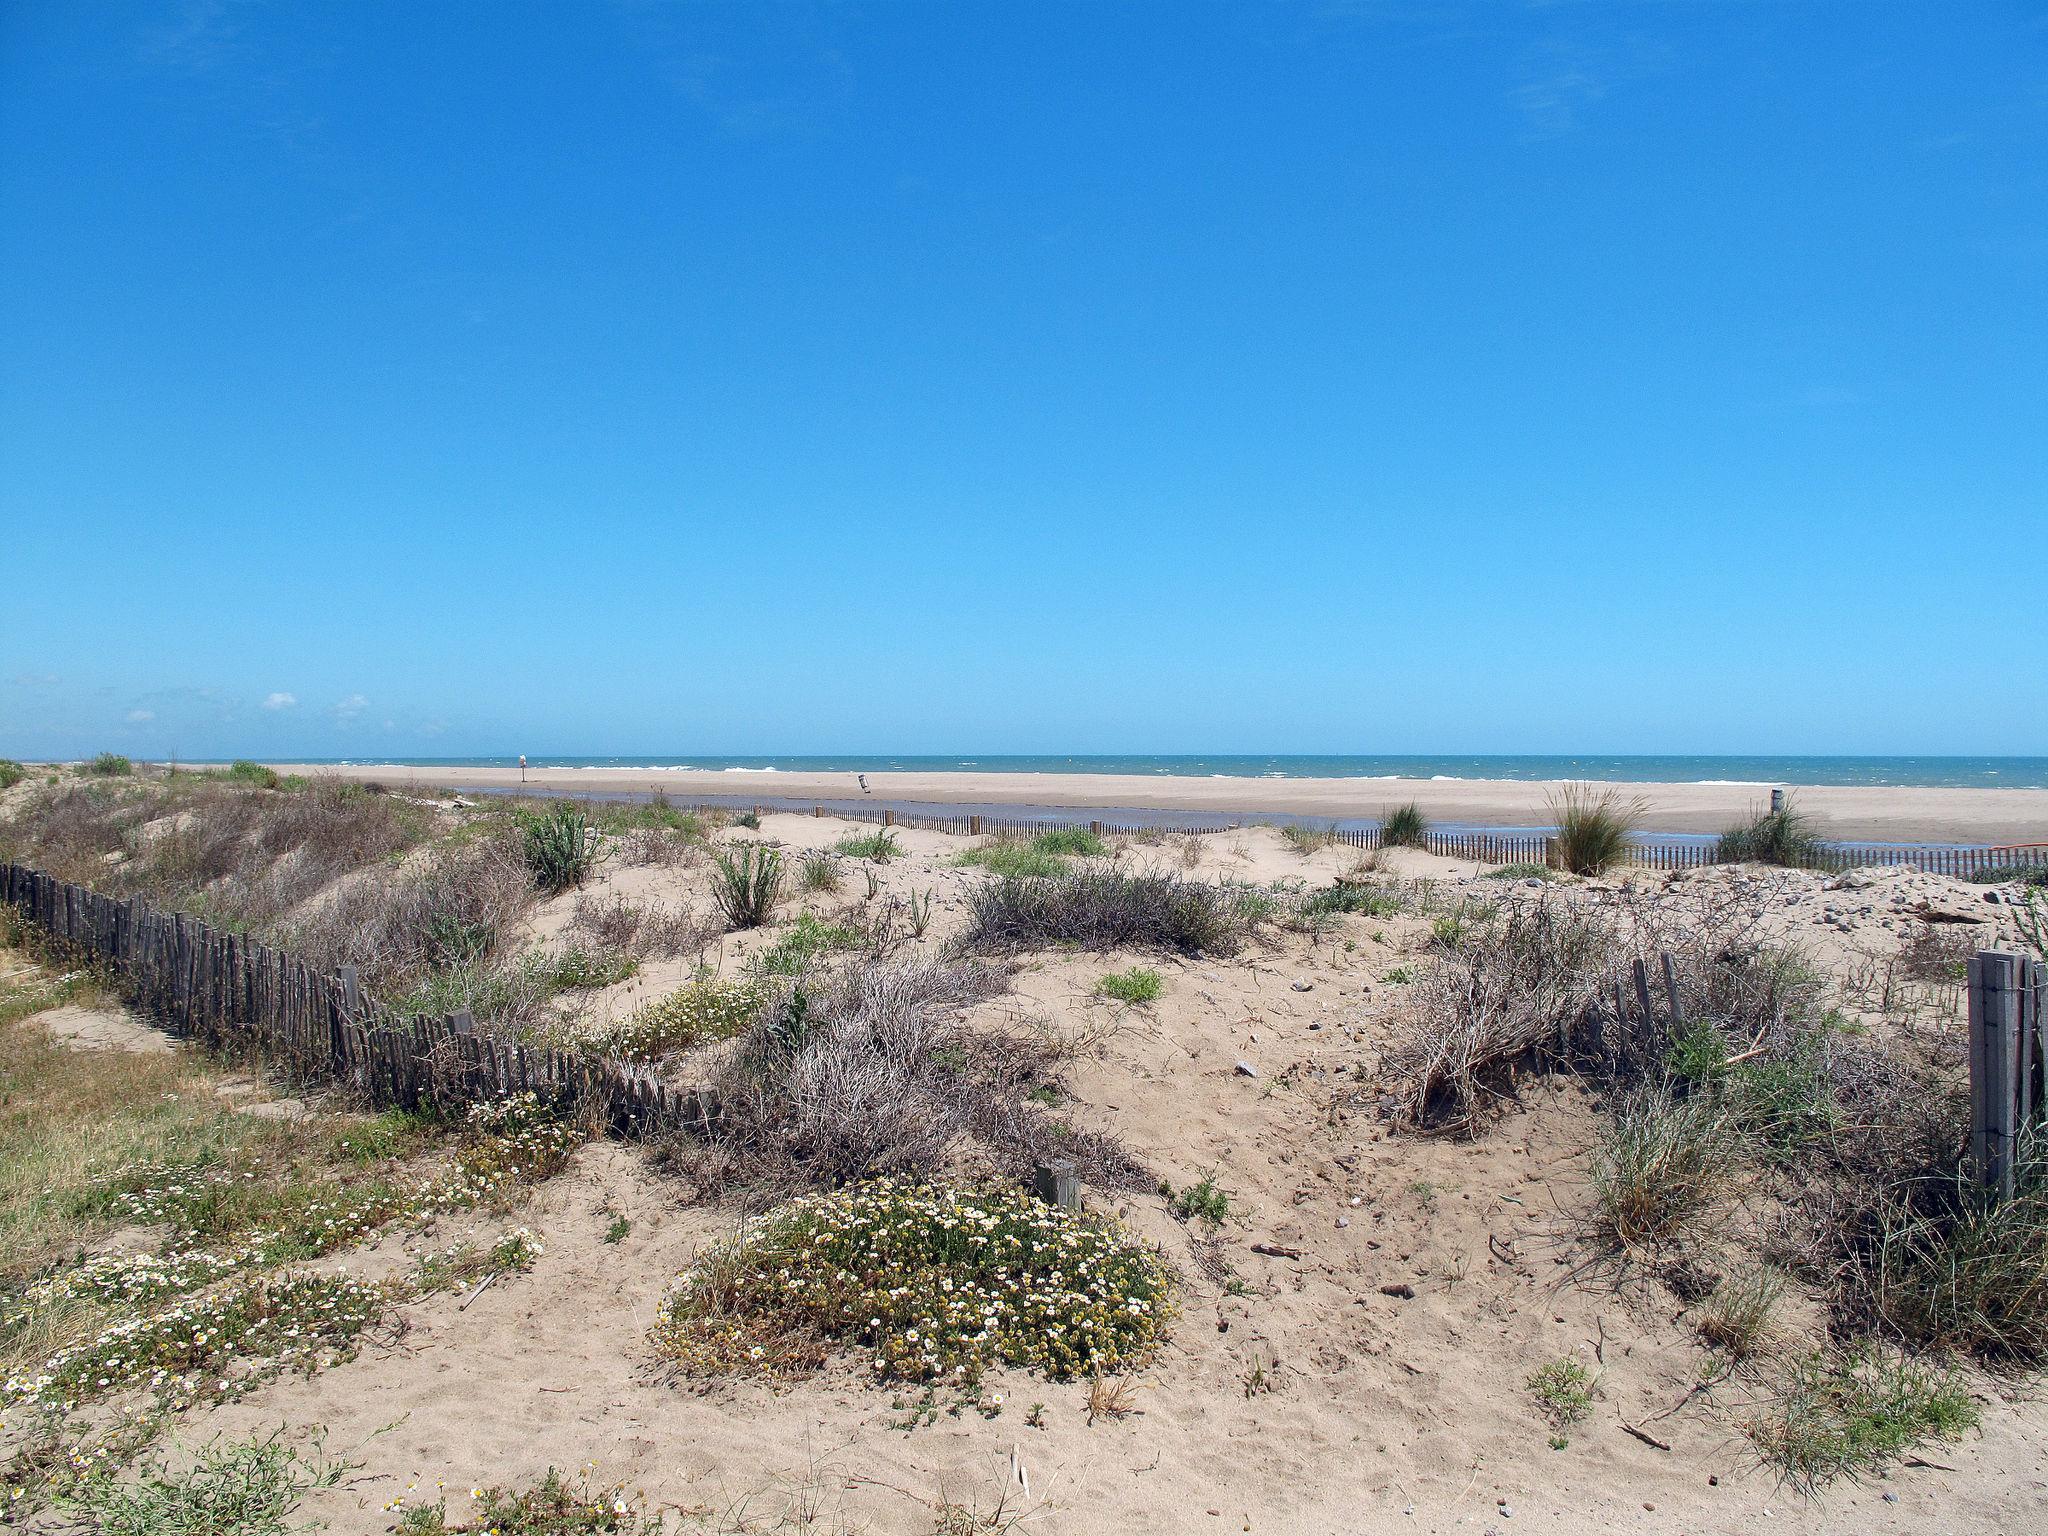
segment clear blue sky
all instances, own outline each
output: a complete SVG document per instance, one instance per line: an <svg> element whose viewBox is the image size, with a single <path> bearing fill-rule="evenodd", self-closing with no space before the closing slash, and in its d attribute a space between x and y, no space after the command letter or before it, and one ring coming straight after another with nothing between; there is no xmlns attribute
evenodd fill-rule
<svg viewBox="0 0 2048 1536"><path fill-rule="evenodd" d="M96 4L4 0L0 36L0 755L909 751L2048 751L2048 275L2048 10L2035 3L1420 4Z"/></svg>

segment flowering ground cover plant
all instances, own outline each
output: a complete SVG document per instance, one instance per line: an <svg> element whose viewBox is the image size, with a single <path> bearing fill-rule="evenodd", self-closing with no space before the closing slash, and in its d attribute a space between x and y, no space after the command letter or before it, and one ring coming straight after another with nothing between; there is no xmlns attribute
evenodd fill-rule
<svg viewBox="0 0 2048 1536"><path fill-rule="evenodd" d="M656 1346L693 1375L740 1369L791 1370L816 1361L826 1340L867 1347L879 1378L968 1384L997 1362L1035 1368L1054 1378L1121 1371L1144 1360L1160 1342L1173 1314L1171 1275L1167 1264L1106 1218L1070 1212L1014 1192L980 1192L882 1180L788 1202L733 1244L709 1253L679 1279L656 1330Z"/></svg>

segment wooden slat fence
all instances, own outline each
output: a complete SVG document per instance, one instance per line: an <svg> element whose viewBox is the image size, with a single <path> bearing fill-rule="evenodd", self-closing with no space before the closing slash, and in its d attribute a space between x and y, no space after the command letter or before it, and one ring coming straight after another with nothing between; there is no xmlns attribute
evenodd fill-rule
<svg viewBox="0 0 2048 1536"><path fill-rule="evenodd" d="M876 807L831 808L812 805L809 813L887 826L912 827L960 836L1003 835L1033 836L1044 832L1085 830L1110 837L1155 837L1161 834L1213 835L1245 827L1245 822L1196 826L1142 826L1100 821L1024 820L975 815L938 815ZM1826 846L1811 866L1832 874L1858 867L1909 866L1924 872L1966 877L1986 869L2025 871L2048 869L2048 845L1988 847L1940 847L1907 843ZM1550 863L1551 839L1545 835L1431 831L1424 841L1430 853L1495 865ZM1677 843L1635 841L1630 844L1630 863L1659 871L1698 868L1721 863L1715 843L1708 841ZM1377 827L1334 830L1337 841L1366 851L1381 846ZM731 806L694 806L698 812L730 814ZM767 815L778 808L761 804L753 809Z"/></svg>
<svg viewBox="0 0 2048 1536"><path fill-rule="evenodd" d="M705 1092L676 1090L636 1063L533 1045L475 1025L466 1013L437 1018L383 1018L365 1005L352 970L326 975L285 952L136 898L119 900L9 862L0 866L0 898L77 960L106 964L135 1006L172 1033L229 1054L254 1054L303 1080L335 1082L376 1106L459 1108L481 1100L528 1090L565 1113L588 1109L616 1133L635 1135L704 1127L715 1112Z"/></svg>

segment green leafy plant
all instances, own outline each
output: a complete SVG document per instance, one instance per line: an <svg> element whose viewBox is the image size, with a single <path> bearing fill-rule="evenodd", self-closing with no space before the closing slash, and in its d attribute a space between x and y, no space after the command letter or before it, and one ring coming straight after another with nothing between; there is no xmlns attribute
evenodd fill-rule
<svg viewBox="0 0 2048 1536"><path fill-rule="evenodd" d="M1169 1183L1162 1183L1161 1192L1167 1199L1169 1210L1181 1221L1199 1220L1212 1228L1220 1225L1230 1214L1231 1204L1228 1194L1217 1182L1214 1170L1209 1170L1195 1183L1175 1193Z"/></svg>
<svg viewBox="0 0 2048 1536"><path fill-rule="evenodd" d="M12 788L27 776L27 771L23 764L16 760L0 758L0 791Z"/></svg>
<svg viewBox="0 0 2048 1536"><path fill-rule="evenodd" d="M839 863L832 853L820 850L807 853L799 866L798 887L805 892L831 893L840 890L842 881Z"/></svg>
<svg viewBox="0 0 2048 1536"><path fill-rule="evenodd" d="M660 1519L649 1520L637 1501L629 1498L623 1486L603 1487L568 1479L551 1466L539 1482L518 1490L495 1486L474 1491L469 1519L449 1522L445 1496L429 1504L402 1507L396 1529L400 1536L483 1536L635 1536L659 1532Z"/></svg>
<svg viewBox="0 0 2048 1536"><path fill-rule="evenodd" d="M247 784L257 788L276 789L280 787L281 780L275 771L262 764L248 760L236 760L226 772L225 777L232 781Z"/></svg>
<svg viewBox="0 0 2048 1536"><path fill-rule="evenodd" d="M735 853L720 849L713 852L717 874L712 893L729 924L735 928L752 928L764 924L781 897L784 874L783 856L778 849L749 845Z"/></svg>
<svg viewBox="0 0 2048 1536"><path fill-rule="evenodd" d="M539 812L521 813L522 855L538 889L551 894L580 885L600 860L599 838L587 821L582 807L571 801L558 802Z"/></svg>
<svg viewBox="0 0 2048 1536"><path fill-rule="evenodd" d="M1396 915L1405 909L1406 903L1394 887L1373 881L1345 880L1311 893L1301 904L1301 912L1310 918L1340 914L1356 914L1382 918Z"/></svg>
<svg viewBox="0 0 2048 1536"><path fill-rule="evenodd" d="M91 775L105 777L130 776L134 770L131 760L123 755L111 752L102 752L85 764L84 771Z"/></svg>
<svg viewBox="0 0 2048 1536"><path fill-rule="evenodd" d="M800 976L820 954L851 947L856 941L856 933L843 925L827 923L806 911L754 960L754 967L759 973L771 976Z"/></svg>
<svg viewBox="0 0 2048 1536"><path fill-rule="evenodd" d="M574 1043L593 1051L634 1061L655 1062L677 1051L738 1035L754 1021L768 998L767 988L755 980L730 981L706 974L695 979L605 1029L571 1036Z"/></svg>
<svg viewBox="0 0 2048 1536"><path fill-rule="evenodd" d="M62 1503L102 1536L286 1536L288 1518L306 1491L335 1485L349 1469L347 1463L305 1456L283 1443L281 1430L265 1437L238 1443L209 1442L184 1467L173 1467L172 1458L156 1452L146 1456L126 1481L104 1467L85 1475Z"/></svg>
<svg viewBox="0 0 2048 1536"><path fill-rule="evenodd" d="M1096 992L1110 999L1132 1005L1142 1005L1156 1000L1161 994L1162 978L1156 970L1134 966L1130 971L1105 974L1097 981Z"/></svg>
<svg viewBox="0 0 2048 1536"><path fill-rule="evenodd" d="M1561 1432L1583 1421L1590 1408L1596 1383L1594 1377L1580 1361L1571 1357L1562 1357L1542 1365L1527 1378L1525 1385L1536 1399L1546 1418L1555 1430Z"/></svg>

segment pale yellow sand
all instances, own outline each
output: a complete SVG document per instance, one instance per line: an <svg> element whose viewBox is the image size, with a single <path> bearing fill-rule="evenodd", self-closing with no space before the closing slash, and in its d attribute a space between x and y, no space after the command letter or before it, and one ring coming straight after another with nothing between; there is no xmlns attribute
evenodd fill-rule
<svg viewBox="0 0 2048 1536"><path fill-rule="evenodd" d="M1435 821L1525 827L1547 823L1546 800L1560 785L1546 782L1405 780L1216 778L1134 775L886 772L867 775L872 799L949 804L1122 807L1210 812L1225 821L1233 814L1284 814L1338 818L1373 818L1389 807L1413 800ZM2048 842L2048 789L1816 787L1795 789L1795 801L1827 837L1871 841L1990 843ZM526 787L570 791L664 791L681 801L713 795L803 800L860 798L853 774L724 772L687 770L529 769ZM1762 786L1652 783L1617 786L1647 801L1646 830L1717 832L1769 798ZM518 787L518 769L460 767L276 765L277 771L464 789Z"/></svg>

